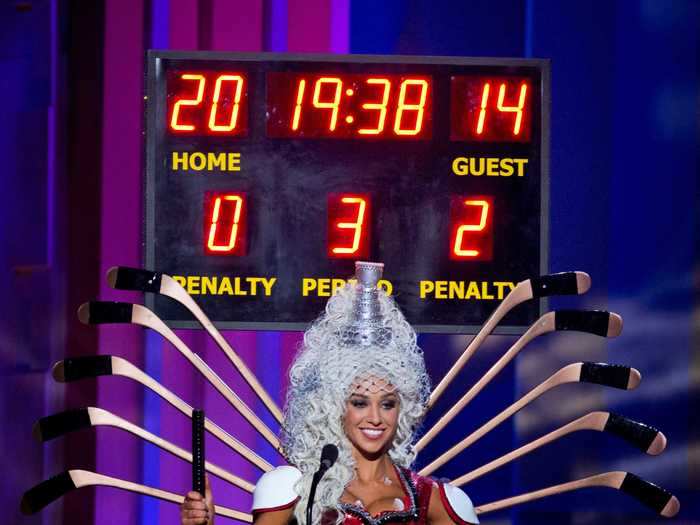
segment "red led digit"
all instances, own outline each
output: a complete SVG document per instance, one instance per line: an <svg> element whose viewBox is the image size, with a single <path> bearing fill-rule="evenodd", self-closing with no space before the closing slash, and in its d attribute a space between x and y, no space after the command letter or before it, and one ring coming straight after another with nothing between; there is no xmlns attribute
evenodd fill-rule
<svg viewBox="0 0 700 525"><path fill-rule="evenodd" d="M243 89L243 78L239 75L221 75L216 80L212 104L209 119L209 129L216 132L229 132L236 128L238 117L240 101ZM216 119L217 111L221 94L222 86L225 81L235 82L235 89L231 114L228 124L222 125L216 125Z"/></svg>
<svg viewBox="0 0 700 525"><path fill-rule="evenodd" d="M483 132L485 119L488 100L489 96L490 84L485 82L482 94L481 103L478 119L476 130L477 135L481 135Z"/></svg>
<svg viewBox="0 0 700 525"><path fill-rule="evenodd" d="M492 217L492 197L453 197L451 203L451 220L452 226L450 258L457 260L491 260L493 252Z"/></svg>
<svg viewBox="0 0 700 525"><path fill-rule="evenodd" d="M533 82L530 78L521 76L500 76L469 75L452 77L450 91L450 140L489 142L529 142L531 138L533 122L532 114L537 104L537 89L533 87Z"/></svg>
<svg viewBox="0 0 700 525"><path fill-rule="evenodd" d="M403 81L401 85L395 121L394 130L397 135L416 135L421 132L424 110L427 98L428 86L428 81L421 79L409 79ZM419 102L416 104L407 104L406 100L407 86L420 86L420 91ZM405 111L416 111L416 119L414 128L402 129L402 118Z"/></svg>
<svg viewBox="0 0 700 525"><path fill-rule="evenodd" d="M369 196L363 195L331 194L328 199L328 255L333 258L346 258L367 257L369 245L369 232L368 228L370 207L369 202Z"/></svg>
<svg viewBox="0 0 700 525"><path fill-rule="evenodd" d="M504 106L504 101L506 89L506 84L502 83L499 89L498 101L497 106L499 111L504 112L515 112L516 116L513 131L513 135L519 135L521 127L523 109L525 105L527 90L527 85L523 83L520 88L520 92L517 106Z"/></svg>
<svg viewBox="0 0 700 525"><path fill-rule="evenodd" d="M183 74L180 79L187 80L196 80L198 85L197 90L197 94L195 99L180 99L175 103L171 119L170 125L173 130L184 131L191 131L195 129L195 126L191 124L184 124L179 122L180 111L182 106L197 106L202 103L205 85L205 77L200 74Z"/></svg>
<svg viewBox="0 0 700 525"><path fill-rule="evenodd" d="M313 103L314 107L324 109L332 109L329 127L330 132L335 130L338 116L340 100L342 88L342 82L340 78L330 77L322 77L316 81L314 90ZM332 102L322 102L320 99L322 87L325 84L335 84L335 92Z"/></svg>
<svg viewBox="0 0 700 525"><path fill-rule="evenodd" d="M292 130L298 130L303 98L305 89L306 82L303 78L299 83L299 86L297 91L297 95L293 118L292 126Z"/></svg>
<svg viewBox="0 0 700 525"><path fill-rule="evenodd" d="M209 203L210 210L207 214L206 239L206 249L208 253L227 255L245 255L246 245L245 194L215 194L210 196Z"/></svg>
<svg viewBox="0 0 700 525"><path fill-rule="evenodd" d="M358 130L358 134L375 135L381 133L384 129L391 84L389 80L385 78L369 78L365 83L372 85L383 85L382 101L379 103L363 103L362 108L366 110L378 110L379 112L378 120L376 128L363 128Z"/></svg>
<svg viewBox="0 0 700 525"><path fill-rule="evenodd" d="M248 118L246 106L247 96L247 78L245 73L226 71L184 71L168 70L166 74L168 108L167 119L167 128L170 133L180 135L205 135L235 137L248 135Z"/></svg>
<svg viewBox="0 0 700 525"><path fill-rule="evenodd" d="M265 77L265 103L266 137L273 138L315 139L358 139L367 141L396 140L408 141L429 140L432 136L432 77L413 75L408 77L396 74L341 74L304 71L300 72L268 72Z"/></svg>

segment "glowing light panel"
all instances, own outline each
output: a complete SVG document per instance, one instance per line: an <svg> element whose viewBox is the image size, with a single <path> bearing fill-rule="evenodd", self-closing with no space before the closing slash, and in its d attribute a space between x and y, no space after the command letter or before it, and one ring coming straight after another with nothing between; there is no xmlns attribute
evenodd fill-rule
<svg viewBox="0 0 700 525"><path fill-rule="evenodd" d="M432 139L432 77L417 76L348 74L340 75L324 75L316 73L289 73L275 72L266 74L266 96L267 136L273 138L350 138L402 140Z"/></svg>
<svg viewBox="0 0 700 525"><path fill-rule="evenodd" d="M451 233L450 242L450 258L454 260L490 261L493 257L493 198L489 196L451 196L450 213Z"/></svg>
<svg viewBox="0 0 700 525"><path fill-rule="evenodd" d="M247 247L247 206L245 193L208 193L205 197L205 236L205 250L207 254L241 256L246 255Z"/></svg>
<svg viewBox="0 0 700 525"><path fill-rule="evenodd" d="M167 88L168 131L173 134L190 135L220 135L230 137L239 137L246 136L248 131L247 86L246 76L237 72L205 71L192 72L182 71L168 71L166 78Z"/></svg>
<svg viewBox="0 0 700 525"><path fill-rule="evenodd" d="M475 75L471 76L452 76L451 81L450 138L454 141L505 142L529 142L532 132L532 89L530 79L522 77L491 77Z"/></svg>
<svg viewBox="0 0 700 525"><path fill-rule="evenodd" d="M328 198L328 228L327 232L328 244L328 258L367 258L369 254L370 228L371 224L370 209L370 195L346 194L330 194Z"/></svg>

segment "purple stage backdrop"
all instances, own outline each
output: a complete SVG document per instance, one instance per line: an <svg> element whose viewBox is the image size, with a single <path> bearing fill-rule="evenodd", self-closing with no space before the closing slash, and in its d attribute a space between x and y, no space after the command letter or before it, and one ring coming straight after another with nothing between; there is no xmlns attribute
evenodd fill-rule
<svg viewBox="0 0 700 525"><path fill-rule="evenodd" d="M105 270L114 265L142 266L144 60L147 49L441 55L552 58L550 271L585 270L593 276L593 289L586 297L553 301L552 307L612 308L626 319L622 337L611 342L578 334L553 334L537 342L504 371L422 454L424 464L567 363L600 360L639 367L645 377L637 392L611 392L580 384L541 398L438 473L454 478L591 410L612 410L661 428L669 439L669 450L654 459L598 433L578 433L467 485L467 491L478 504L608 470L630 470L673 491L683 503L677 523L700 524L700 427L695 420L700 407L700 214L698 96L700 89L700 1L633 0L574 2L555 0L65 0L10 1L0 2L1 123L0 290L5 298L0 309L0 418L6 422L0 436L4 456L0 498L4 524L178 524L178 506L110 488L76 490L30 518L18 514L18 503L23 490L68 468L82 468L179 493L190 490L190 465L116 428L83 430L42 445L31 440L31 425L40 417L73 408L100 406L189 450L191 422L157 396L125 378L109 377L63 385L50 379L51 364L66 357L111 353L129 360L276 465L283 461L169 343L154 333L133 326L84 327L74 314L81 302L94 299L142 302L138 294L115 293L105 282ZM664 520L615 491L591 490L545 500L484 517L483 524L658 524ZM284 402L287 370L302 334L242 331L224 334L280 405ZM216 345L202 331L177 332L276 431L277 426ZM428 417L430 424L492 365L514 338L492 336ZM467 336L420 335L430 375L437 381L461 352ZM253 482L261 473L212 437L207 439L208 459ZM248 511L251 495L212 478L216 503Z"/></svg>

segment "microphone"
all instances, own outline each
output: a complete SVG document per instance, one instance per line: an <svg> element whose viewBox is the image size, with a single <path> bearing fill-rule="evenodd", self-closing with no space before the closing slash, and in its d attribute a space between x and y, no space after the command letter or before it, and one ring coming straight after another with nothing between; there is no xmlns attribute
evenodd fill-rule
<svg viewBox="0 0 700 525"><path fill-rule="evenodd" d="M337 446L333 444L327 444L322 448L319 471L324 473L333 466L336 461L338 457L339 452Z"/></svg>
<svg viewBox="0 0 700 525"><path fill-rule="evenodd" d="M313 503L317 486L326 471L331 468L336 461L339 453L336 445L332 444L326 444L322 449L319 469L314 473L310 489L306 512L306 519L307 525L311 525L312 521Z"/></svg>

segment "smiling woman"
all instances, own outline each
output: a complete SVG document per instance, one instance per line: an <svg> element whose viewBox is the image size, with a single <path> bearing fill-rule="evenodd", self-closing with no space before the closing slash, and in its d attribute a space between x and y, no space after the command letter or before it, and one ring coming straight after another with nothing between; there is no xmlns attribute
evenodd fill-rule
<svg viewBox="0 0 700 525"><path fill-rule="evenodd" d="M430 389L422 352L416 343L416 334L392 299L377 286L383 270L383 264L361 262L356 264L357 284L347 284L328 301L325 312L305 332L303 345L291 368L282 437L284 453L291 466L280 467L262 476L254 491L253 514L257 525L285 525L293 520L306 525L306 511L321 449L330 444L338 447L338 459L318 484L310 524L381 525L391 522L440 525L479 523L469 499L461 490L409 471L416 454L413 447L415 434L426 410ZM182 524L193 525L207 522L206 502L211 506L211 495L204 501L196 494L182 506Z"/></svg>
<svg viewBox="0 0 700 525"><path fill-rule="evenodd" d="M286 457L293 467L280 467L262 476L255 489L253 507L254 518L258 525L285 525L293 520L306 524L305 513L321 449L329 443L339 448L338 459L321 480L313 506L312 524L379 525L390 522L440 525L474 523L478 520L468 497L460 490L409 471L416 454L413 448L414 435L426 410L430 389L422 352L416 343L416 334L392 299L377 287L384 265L375 263L356 263L357 284L348 284L329 300L325 312L304 334L304 343L291 368L282 442ZM183 524L206 523L205 503L196 498L183 504Z"/></svg>

